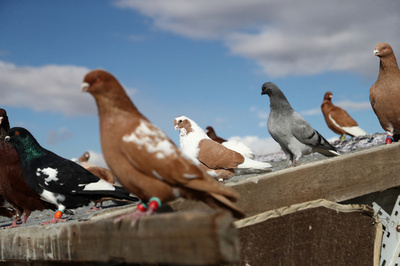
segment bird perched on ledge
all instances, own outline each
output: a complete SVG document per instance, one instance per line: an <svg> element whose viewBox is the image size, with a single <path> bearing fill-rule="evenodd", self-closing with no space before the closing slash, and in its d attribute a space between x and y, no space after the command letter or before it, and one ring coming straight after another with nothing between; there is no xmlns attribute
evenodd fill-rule
<svg viewBox="0 0 400 266"><path fill-rule="evenodd" d="M317 152L329 157L341 155L337 151L335 147L330 144L326 139L310 126L308 122L296 112L292 108L282 91L273 82L267 82L262 85L262 95L267 94L270 98L270 109L271 109L268 120L268 130L273 139L279 143L287 158L288 166L296 166L298 163L301 156Z"/></svg>
<svg viewBox="0 0 400 266"><path fill-rule="evenodd" d="M365 135L367 134L364 130L360 128L355 120L343 109L333 104L332 102L333 94L329 91L325 93L322 105L321 104L321 109L328 127L334 132L341 135L340 139L345 139L345 134L352 136L352 137Z"/></svg>
<svg viewBox="0 0 400 266"><path fill-rule="evenodd" d="M255 161L238 152L228 148L225 146L209 138L204 130L192 120L185 116L179 116L174 119L175 130L179 130L180 145L184 154L193 160L199 162L202 167L204 167L209 174L218 179L228 179L237 173L238 174L268 172L272 171L272 165L266 162Z"/></svg>
<svg viewBox="0 0 400 266"><path fill-rule="evenodd" d="M399 107L400 99L400 71L392 47L386 43L378 43L374 49L374 54L380 58L379 74L375 83L371 86L369 94L370 98L370 103L382 127L387 132L386 144L390 144L394 141L399 141L400 137L400 105Z"/></svg>
<svg viewBox="0 0 400 266"><path fill-rule="evenodd" d="M10 143L5 143L4 140L9 129L10 129L10 125L6 110L0 108L0 194L13 208L17 214L9 228L19 227L17 223L19 218L25 213L22 223L25 224L32 211L38 210L41 211L45 209L50 209L55 210L56 206L50 203L41 200L40 195L30 188L24 178L20 160L16 151Z"/></svg>
<svg viewBox="0 0 400 266"><path fill-rule="evenodd" d="M93 70L85 76L82 86L82 90L91 93L97 104L100 122L100 132L102 151L109 168L119 181L125 188L139 197L143 202L134 213L119 218L132 217L136 219L143 215L155 212L161 204L181 197L203 201L213 207L228 209L237 218L243 217L244 213L231 202L238 198L238 194L232 189L220 184L208 175L189 159L182 155L178 147L170 140L166 134L148 120L136 107L130 99L121 85L114 76L104 70Z"/></svg>
<svg viewBox="0 0 400 266"><path fill-rule="evenodd" d="M17 152L20 159L23 171L24 177L29 186L45 200L57 206L58 209L54 216L54 218L46 223L56 223L63 220L62 215L66 209L72 209L86 205L92 201L107 197L137 201L139 200L134 197L130 197L128 192L105 181L96 176L81 166L70 160L61 157L48 150L42 148L29 131L20 127L14 127L9 130L4 140L11 143Z"/></svg>
<svg viewBox="0 0 400 266"><path fill-rule="evenodd" d="M251 159L254 159L255 155L253 150L248 146L244 143L237 139L233 139L226 140L218 136L213 128L214 127L208 126L205 131L209 138L221 144L227 148L233 150L242 154L242 155L247 157Z"/></svg>

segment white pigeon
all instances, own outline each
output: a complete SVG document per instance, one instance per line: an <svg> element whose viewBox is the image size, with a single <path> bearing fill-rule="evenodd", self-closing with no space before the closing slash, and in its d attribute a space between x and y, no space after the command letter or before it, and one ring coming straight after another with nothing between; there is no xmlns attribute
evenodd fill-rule
<svg viewBox="0 0 400 266"><path fill-rule="evenodd" d="M309 124L304 118L294 111L282 91L272 82L263 83L261 95L267 94L270 98L270 109L271 109L268 120L268 130L273 139L279 143L287 158L288 166L296 166L298 163L301 156L317 152L329 157L341 155L337 151L335 147L330 144L327 140L314 129Z"/></svg>
<svg viewBox="0 0 400 266"><path fill-rule="evenodd" d="M227 148L219 143L209 138L203 129L192 120L184 116L181 116L174 119L175 130L179 130L180 147L183 153L194 161L206 167L209 174L220 179L222 175L218 175L219 171L223 172L228 170L232 173L234 169L234 174L243 174L267 172L272 171L271 164L253 160L237 152ZM215 173L212 171L218 171ZM227 176L228 179L231 176Z"/></svg>

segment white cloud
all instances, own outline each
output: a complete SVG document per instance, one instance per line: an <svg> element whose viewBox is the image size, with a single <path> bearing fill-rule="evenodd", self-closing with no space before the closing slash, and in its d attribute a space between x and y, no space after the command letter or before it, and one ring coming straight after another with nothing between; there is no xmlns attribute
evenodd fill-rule
<svg viewBox="0 0 400 266"><path fill-rule="evenodd" d="M90 71L88 68L69 65L48 65L36 67L28 66L17 66L13 64L0 61L0 83L2 88L0 94L3 106L26 107L30 108L36 111L47 111L63 113L67 115L84 114L96 114L96 106L92 97L81 92L80 87L84 76Z"/></svg>
<svg viewBox="0 0 400 266"><path fill-rule="evenodd" d="M229 138L232 139L237 139L248 145L249 147L253 149L254 153L257 155L264 155L277 152L281 150L280 146L276 141L271 138L260 138L257 136L249 136L241 137L236 136Z"/></svg>
<svg viewBox="0 0 400 266"><path fill-rule="evenodd" d="M217 39L224 43L229 49L230 53L254 60L269 76L310 75L330 71L349 71L361 73L365 75L376 75L378 60L373 56L372 51L376 43L383 41L388 42L395 48L400 47L400 36L396 34L400 19L397 12L400 8L400 2L396 0L387 0L381 1L367 0L362 3L357 2L305 0L307 1L251 0L246 1L236 0L222 0L218 1L208 0L199 1L181 0L146 0L117 0L114 4L121 8L128 8L136 10L153 20L154 28L167 31L190 38L207 39Z"/></svg>

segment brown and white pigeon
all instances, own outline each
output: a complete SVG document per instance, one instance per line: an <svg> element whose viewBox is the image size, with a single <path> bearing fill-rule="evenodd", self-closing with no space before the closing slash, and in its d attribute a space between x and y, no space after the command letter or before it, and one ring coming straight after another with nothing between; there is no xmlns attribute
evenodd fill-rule
<svg viewBox="0 0 400 266"><path fill-rule="evenodd" d="M343 109L337 106L332 103L332 99L333 97L332 92L329 91L325 93L322 105L321 104L321 109L327 124L330 129L337 134L341 135L340 139L344 139L347 134L353 137L366 135L367 134L364 130L360 128L355 120Z"/></svg>
<svg viewBox="0 0 400 266"><path fill-rule="evenodd" d="M370 88L370 99L371 105L382 127L387 132L386 144L389 144L400 139L400 71L392 47L386 43L378 43L374 49L374 54L380 58L379 73L377 80Z"/></svg>
<svg viewBox="0 0 400 266"><path fill-rule="evenodd" d="M218 179L222 178L225 179L229 178L222 175L223 174L213 173L215 171L224 171L228 170L232 172L232 169L237 174L244 174L266 172L272 171L272 167L270 163L257 161L251 159L236 151L229 149L221 144L209 138L205 131L192 120L185 116L179 116L174 119L175 130L179 130L180 146L184 154L193 160L199 162L203 167L207 167L207 172L211 175Z"/></svg>
<svg viewBox="0 0 400 266"><path fill-rule="evenodd" d="M91 93L97 104L100 121L100 128L101 144L104 157L111 171L125 188L139 197L142 201L135 212L128 216L120 217L120 219L131 216L137 219L142 215L155 212L162 204L180 197L202 201L213 207L227 209L232 212L235 217L241 218L245 215L233 202L238 198L238 194L231 188L218 183L197 165L181 153L179 149L169 138L165 133L149 121L136 107L130 99L121 85L114 76L104 70L93 70L85 76L82 86L83 91Z"/></svg>
<svg viewBox="0 0 400 266"><path fill-rule="evenodd" d="M32 211L38 210L41 211L45 209L50 209L55 210L56 206L50 203L43 201L38 193L31 189L25 180L19 156L13 146L9 143L4 142L6 135L10 128L10 125L6 110L0 108L0 194L13 208L17 212L17 216L9 227L12 228L19 226L17 223L18 219L24 214L23 225L27 221Z"/></svg>
<svg viewBox="0 0 400 266"><path fill-rule="evenodd" d="M270 109L271 109L268 120L268 131L274 140L279 143L287 158L287 166L296 166L298 163L301 156L317 152L329 157L340 155L335 147L330 144L319 132L312 128L306 120L296 112L293 109L282 91L272 82L267 82L262 85L262 95L267 94L270 99Z"/></svg>
<svg viewBox="0 0 400 266"><path fill-rule="evenodd" d="M208 126L205 131L209 138L221 144L229 149L233 150L240 153L245 156L251 159L254 159L255 155L253 150L243 142L236 138L232 138L228 140L226 140L218 136L217 135L213 127L209 126Z"/></svg>

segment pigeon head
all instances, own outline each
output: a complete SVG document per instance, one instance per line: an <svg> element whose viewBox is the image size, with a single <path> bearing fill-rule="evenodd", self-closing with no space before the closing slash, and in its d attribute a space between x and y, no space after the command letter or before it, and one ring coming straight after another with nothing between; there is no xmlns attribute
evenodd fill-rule
<svg viewBox="0 0 400 266"><path fill-rule="evenodd" d="M0 126L6 133L10 128L10 126L8 118L6 111L7 110L5 110L1 108L0 109Z"/></svg>
<svg viewBox="0 0 400 266"><path fill-rule="evenodd" d="M107 85L111 82L116 81L115 77L111 74L106 71L98 69L97 70L89 71L84 78L81 88L82 91L92 93L92 94L97 93L103 92L103 94L107 87Z"/></svg>
<svg viewBox="0 0 400 266"><path fill-rule="evenodd" d="M86 162L88 161L90 157L90 153L87 151L77 160L80 162Z"/></svg>
<svg viewBox="0 0 400 266"><path fill-rule="evenodd" d="M175 130L179 130L182 135L186 135L192 132L193 131L192 124L190 119L184 116L179 116L174 119L174 126Z"/></svg>
<svg viewBox="0 0 400 266"><path fill-rule="evenodd" d="M12 127L8 132L3 142L7 142L11 143L17 152L22 162L29 160L33 157L37 157L43 155L44 151L43 149L29 131L24 128L20 127Z"/></svg>
<svg viewBox="0 0 400 266"><path fill-rule="evenodd" d="M327 92L326 92L324 96L324 100L332 101L330 100L333 98L333 94L329 91Z"/></svg>
<svg viewBox="0 0 400 266"><path fill-rule="evenodd" d="M375 47L373 51L375 55L381 58L389 55L393 53L393 51L390 45L386 43L378 43Z"/></svg>
<svg viewBox="0 0 400 266"><path fill-rule="evenodd" d="M107 113L107 111L118 109L129 111L133 110L137 110L128 96L122 86L114 76L108 72L103 70L98 69L88 72L85 77L81 86L81 91L85 92L89 92L95 99L98 107L99 113Z"/></svg>
<svg viewBox="0 0 400 266"><path fill-rule="evenodd" d="M279 87L272 82L267 82L262 85L262 95L267 94L270 98L270 107L273 108L285 109L290 110L292 109L287 99L283 93L279 88Z"/></svg>
<svg viewBox="0 0 400 266"><path fill-rule="evenodd" d="M216 134L214 129L212 128L214 127L208 126L206 129L207 136L208 135L211 137L216 137Z"/></svg>
<svg viewBox="0 0 400 266"><path fill-rule="evenodd" d="M262 85L262 93L260 94L264 95L266 94L270 96L270 97L277 94L277 92L280 92L279 88L272 82L267 82Z"/></svg>

